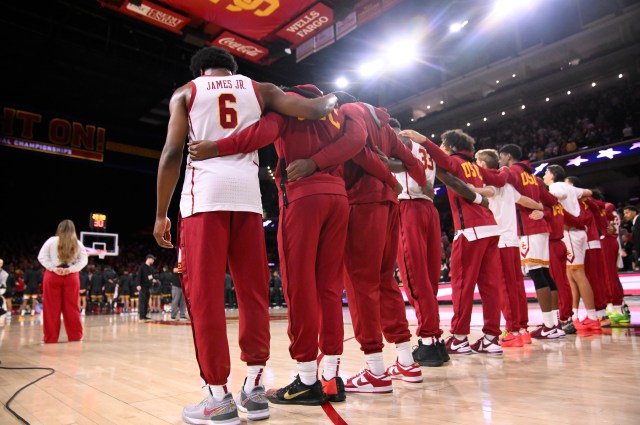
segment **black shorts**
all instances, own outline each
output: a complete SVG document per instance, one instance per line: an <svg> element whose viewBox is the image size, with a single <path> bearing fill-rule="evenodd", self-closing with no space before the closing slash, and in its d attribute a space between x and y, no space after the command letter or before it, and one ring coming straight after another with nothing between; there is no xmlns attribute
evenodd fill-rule
<svg viewBox="0 0 640 425"><path fill-rule="evenodd" d="M25 286L25 288L23 294L25 296L38 296L39 294L38 286Z"/></svg>

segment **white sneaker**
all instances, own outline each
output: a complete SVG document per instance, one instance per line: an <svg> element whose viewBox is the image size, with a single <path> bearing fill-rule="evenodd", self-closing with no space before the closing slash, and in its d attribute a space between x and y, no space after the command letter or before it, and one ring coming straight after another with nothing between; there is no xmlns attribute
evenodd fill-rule
<svg viewBox="0 0 640 425"><path fill-rule="evenodd" d="M236 404L231 393L227 393L223 399L219 401L209 395L201 402L197 404L184 407L182 414L183 421L189 424L213 424L238 425L241 423L238 415Z"/></svg>
<svg viewBox="0 0 640 425"><path fill-rule="evenodd" d="M497 336L492 337L488 335L485 335L471 345L471 350L475 353L483 353L488 354L499 355L503 354L502 348L499 342L499 337Z"/></svg>

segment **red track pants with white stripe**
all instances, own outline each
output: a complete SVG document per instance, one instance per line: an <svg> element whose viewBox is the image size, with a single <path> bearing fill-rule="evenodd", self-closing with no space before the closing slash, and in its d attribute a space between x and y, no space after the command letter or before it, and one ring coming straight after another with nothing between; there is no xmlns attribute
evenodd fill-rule
<svg viewBox="0 0 640 425"><path fill-rule="evenodd" d="M209 385L226 385L230 370L230 362L224 300L224 282L227 263L234 282L239 312L239 344L241 351L241 359L249 365L265 365L269 357L270 340L269 325L269 276L261 214L248 212L214 211L199 213L181 220L180 245L182 257L182 273L183 291L191 320L197 361L202 379Z"/></svg>

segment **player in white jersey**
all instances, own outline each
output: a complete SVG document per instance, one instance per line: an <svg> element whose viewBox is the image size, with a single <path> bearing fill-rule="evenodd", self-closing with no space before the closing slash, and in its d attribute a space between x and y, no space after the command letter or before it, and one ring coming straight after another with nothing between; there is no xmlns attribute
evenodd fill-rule
<svg viewBox="0 0 640 425"><path fill-rule="evenodd" d="M564 236L563 240L568 249L567 264L567 274L574 296L574 300L582 298L584 304L587 311L587 318L580 323L579 317L573 317L577 328L581 325L585 327L596 327L598 323L593 292L584 269L584 261L587 243L587 234L584 227L580 228L565 226ZM544 176L544 181L549 187L549 191L558 198L564 210L577 218L581 213L579 202L580 197L588 197L592 194L590 190L574 187L564 182L566 175L564 169L558 165L549 165L546 170Z"/></svg>
<svg viewBox="0 0 640 425"><path fill-rule="evenodd" d="M438 212L433 202L435 196L434 185L436 175L454 191L472 202L477 199L477 195L467 187L465 183L448 173L438 169L424 147L401 136L402 142L423 165L427 182L426 186L422 187L408 175L400 161L391 161L380 152L377 152L394 173L403 190L398 197L400 201L400 230L397 259L401 277L408 300L414 308L418 321L416 334L419 338L418 345L412 353L414 360L422 366L437 367L448 361L449 357L443 342L440 338L443 332L439 325L439 310L437 297L442 255L440 219ZM400 123L392 118L389 123L397 135L401 130Z"/></svg>
<svg viewBox="0 0 640 425"><path fill-rule="evenodd" d="M185 407L182 416L186 423L210 423L239 424L237 409L247 413L249 419L256 420L270 417L262 380L263 369L269 357L269 304L268 269L261 215L262 211L258 174L259 169L257 152L192 162L188 157L180 205L180 219L177 239L184 292L191 319L197 360L206 396L202 403ZM257 83L246 77L234 74L238 68L232 55L224 49L207 47L198 51L191 59L191 71L196 78L175 91L170 102L170 117L166 141L160 159L157 184L157 206L154 236L161 247L171 248L170 222L167 213L172 194L178 181L186 138L215 140L232 135L258 121L263 110L269 108L286 115L314 119L322 118L336 107L338 97L333 94L314 99L287 96L273 84ZM235 284L240 316L239 342L242 360L248 364L247 378L238 398L238 409L232 395L227 388L230 365L224 305L224 279L227 263Z"/></svg>
<svg viewBox="0 0 640 425"><path fill-rule="evenodd" d="M520 258L520 238L518 237L516 207L516 203L533 210L543 211L544 206L530 198L522 195L510 184L506 183L503 187L486 186L474 189L489 199L489 208L492 212L499 228L500 236L498 244L501 260L505 286L501 292L501 309L506 322L506 332L501 338L501 347L522 347L524 343L520 330L521 324L527 321L528 314L522 309L527 303ZM475 153L476 163L482 168L499 169L499 156L497 151L492 149L484 149Z"/></svg>

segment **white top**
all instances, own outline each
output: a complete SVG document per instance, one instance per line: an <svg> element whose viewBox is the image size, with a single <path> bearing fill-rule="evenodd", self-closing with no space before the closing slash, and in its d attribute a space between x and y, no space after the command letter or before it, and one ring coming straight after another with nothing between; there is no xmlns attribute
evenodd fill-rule
<svg viewBox="0 0 640 425"><path fill-rule="evenodd" d="M46 241L42 247L38 255L38 260L47 270L52 271L63 262L59 259L57 250L59 238L58 236L53 236ZM72 272L78 272L86 266L88 262L88 255L86 249L79 240L78 242L79 249L75 260L68 265L69 271Z"/></svg>
<svg viewBox="0 0 640 425"><path fill-rule="evenodd" d="M421 188L415 180L411 178L407 172L401 172L399 173L394 173L397 180L403 187L403 191L398 195L398 199L402 200L417 199L425 199L433 202L433 199L423 193ZM425 148L411 140L411 153L423 164L427 181L429 183L433 186L435 180L436 172L435 163L427 152Z"/></svg>
<svg viewBox="0 0 640 425"><path fill-rule="evenodd" d="M578 199L583 196L583 189L575 187L569 184L562 182L555 182L550 185L549 189L550 193L557 197L563 208L568 212L576 217L580 215L580 208Z"/></svg>
<svg viewBox="0 0 640 425"><path fill-rule="evenodd" d="M244 211L262 214L261 196L258 176L259 166L258 152L246 154L239 154L193 162L187 155L185 176L180 204L181 217L188 217L196 213L210 211ZM189 139L194 140L217 140L237 133L259 120L262 110L252 80L241 75L221 76L201 76L190 82L192 89L191 104L189 110Z"/></svg>
<svg viewBox="0 0 640 425"><path fill-rule="evenodd" d="M499 247L520 247L517 229L517 223L515 203L521 198L521 194L510 184L506 183L502 188L492 187L495 191L495 196L488 198L489 204L489 208L492 212L500 230Z"/></svg>
<svg viewBox="0 0 640 425"><path fill-rule="evenodd" d="M458 239L462 235L469 241L474 241L480 239L496 236L500 235L500 228L496 225L483 225L485 226L480 226L462 229L463 230L457 230L454 235L454 241Z"/></svg>

